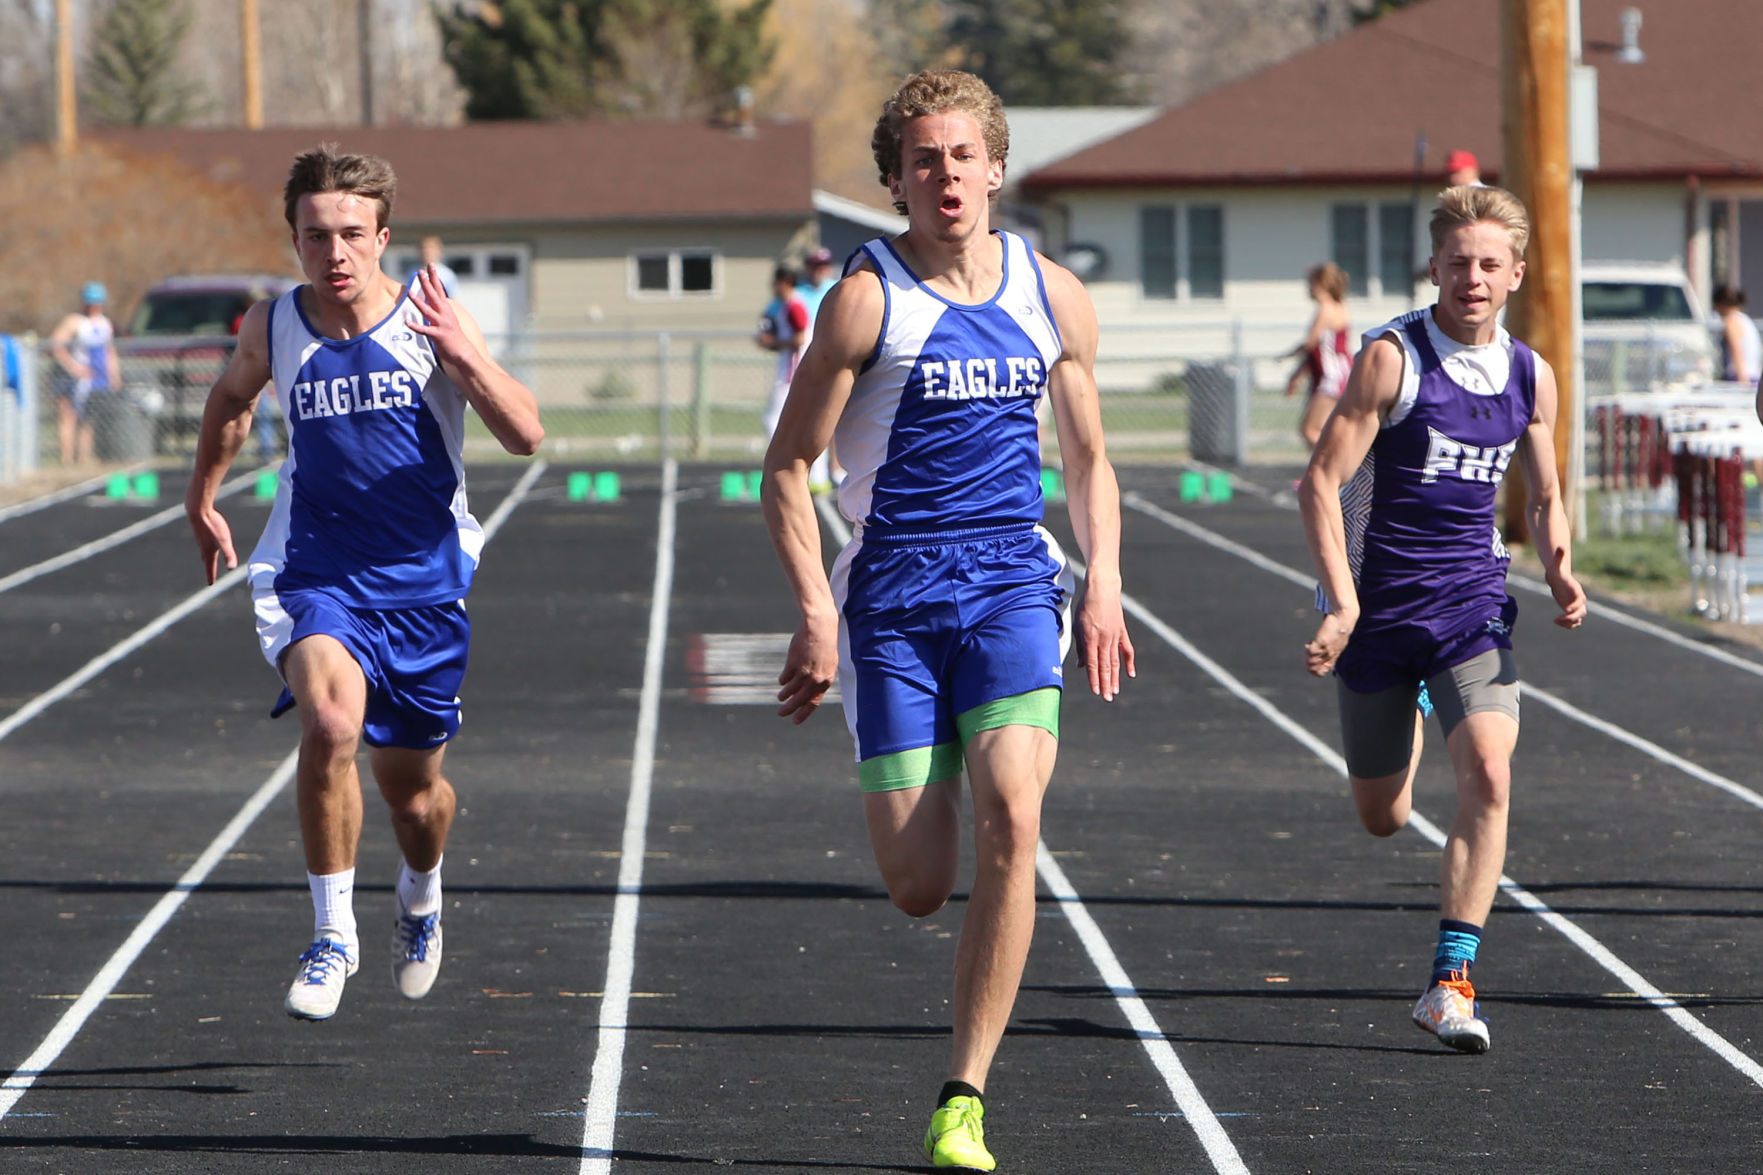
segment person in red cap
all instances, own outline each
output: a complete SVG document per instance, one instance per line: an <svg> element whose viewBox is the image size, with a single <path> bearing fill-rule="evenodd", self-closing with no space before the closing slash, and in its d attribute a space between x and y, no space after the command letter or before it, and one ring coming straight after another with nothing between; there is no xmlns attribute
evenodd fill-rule
<svg viewBox="0 0 1763 1175"><path fill-rule="evenodd" d="M1466 150L1459 149L1451 151L1446 159L1447 182L1448 186L1470 185L1482 186L1478 161L1474 154Z"/></svg>

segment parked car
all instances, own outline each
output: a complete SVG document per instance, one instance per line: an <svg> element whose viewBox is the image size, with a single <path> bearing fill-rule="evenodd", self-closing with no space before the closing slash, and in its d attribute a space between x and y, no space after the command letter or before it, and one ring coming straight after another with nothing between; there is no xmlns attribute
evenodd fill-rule
<svg viewBox="0 0 1763 1175"><path fill-rule="evenodd" d="M193 446L208 392L236 346L236 335L245 312L258 300L279 295L299 284L294 278L263 274L211 274L168 277L149 287L122 325L117 342L125 386L133 390L135 401L150 419L155 452L170 453Z"/></svg>
<svg viewBox="0 0 1763 1175"><path fill-rule="evenodd" d="M1586 262L1582 267L1581 280L1586 380L1588 393L1595 395L1621 391L1659 389L1713 378L1716 352L1708 316L1684 270L1677 265L1633 262Z"/></svg>

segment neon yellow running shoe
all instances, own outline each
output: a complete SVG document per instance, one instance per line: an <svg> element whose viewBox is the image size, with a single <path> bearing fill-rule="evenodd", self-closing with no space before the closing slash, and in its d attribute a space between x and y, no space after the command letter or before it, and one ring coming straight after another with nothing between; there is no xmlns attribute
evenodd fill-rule
<svg viewBox="0 0 1763 1175"><path fill-rule="evenodd" d="M954 1096L934 1112L923 1143L924 1154L935 1167L993 1171L997 1163L984 1145L983 1106L979 1099L966 1096Z"/></svg>

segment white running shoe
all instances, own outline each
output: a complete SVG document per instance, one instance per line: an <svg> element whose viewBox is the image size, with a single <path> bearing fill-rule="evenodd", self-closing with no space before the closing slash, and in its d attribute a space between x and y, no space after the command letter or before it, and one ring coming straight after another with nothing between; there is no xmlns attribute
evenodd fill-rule
<svg viewBox="0 0 1763 1175"><path fill-rule="evenodd" d="M399 902L392 943L392 970L395 986L404 997L415 1000L426 996L435 982L442 959L442 939L441 916L439 912L421 916L409 914Z"/></svg>
<svg viewBox="0 0 1763 1175"><path fill-rule="evenodd" d="M1453 973L1453 978L1442 981L1429 989L1418 1001L1413 1011L1413 1020L1418 1027L1437 1036L1440 1041L1449 1047L1466 1053L1479 1054L1487 1052L1491 1044L1488 1024L1480 1015L1472 984L1458 973Z"/></svg>
<svg viewBox="0 0 1763 1175"><path fill-rule="evenodd" d="M308 1020L327 1020L338 1010L346 978L358 970L358 963L342 944L330 939L317 939L300 957L300 968L285 1000L285 1009L291 1017Z"/></svg>

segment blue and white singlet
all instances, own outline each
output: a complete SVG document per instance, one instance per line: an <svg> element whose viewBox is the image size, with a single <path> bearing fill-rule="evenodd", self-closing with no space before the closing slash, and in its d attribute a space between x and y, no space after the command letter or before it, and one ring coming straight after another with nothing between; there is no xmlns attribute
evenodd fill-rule
<svg viewBox="0 0 1763 1175"><path fill-rule="evenodd" d="M423 318L402 290L393 312L369 331L344 341L321 336L308 321L299 303L300 286L272 303L267 326L273 387L288 425L289 447L271 517L249 563L254 590L326 590L351 607L370 609L414 608L462 600L467 594L483 543L482 531L468 510L462 456L465 398L441 367L429 340L409 327Z"/></svg>
<svg viewBox="0 0 1763 1175"><path fill-rule="evenodd" d="M1062 348L1039 266L1026 242L1012 233L996 232L1003 248L1003 277L996 295L975 305L952 302L923 285L886 238L866 243L846 266L849 273L866 255L880 275L885 297L884 319L876 351L860 372L834 434L836 452L848 475L838 493L840 511L862 527L928 533L1040 521L1043 514L1036 410Z"/></svg>

